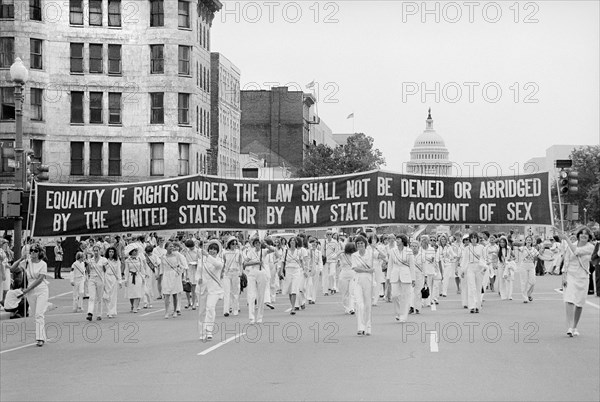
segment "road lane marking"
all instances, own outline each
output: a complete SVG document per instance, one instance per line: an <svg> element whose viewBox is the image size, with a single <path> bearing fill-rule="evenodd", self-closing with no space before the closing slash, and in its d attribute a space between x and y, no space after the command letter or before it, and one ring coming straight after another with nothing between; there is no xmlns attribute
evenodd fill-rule
<svg viewBox="0 0 600 402"><path fill-rule="evenodd" d="M157 310L142 314L139 316L143 317L156 313L161 312L166 310L164 308L162 309Z"/></svg>
<svg viewBox="0 0 600 402"><path fill-rule="evenodd" d="M25 345L10 349L1 351L0 350L0 354L8 353L9 352L14 351L28 347L36 345L36 343L32 343L32 344Z"/></svg>
<svg viewBox="0 0 600 402"><path fill-rule="evenodd" d="M428 332L430 336L430 351L436 353L434 352L439 352L438 338L437 331L428 331Z"/></svg>
<svg viewBox="0 0 600 402"><path fill-rule="evenodd" d="M198 356L202 356L207 354L228 343L246 334L245 332L229 338L197 354Z"/></svg>
<svg viewBox="0 0 600 402"><path fill-rule="evenodd" d="M588 304L596 308L596 309L600 309L600 305L596 304L586 300L586 304ZM563 291L559 289L553 289L560 294L563 294Z"/></svg>
<svg viewBox="0 0 600 402"><path fill-rule="evenodd" d="M61 297L67 295L72 294L72 291L68 292L67 292L57 295L53 296L48 298L48 300L50 300Z"/></svg>

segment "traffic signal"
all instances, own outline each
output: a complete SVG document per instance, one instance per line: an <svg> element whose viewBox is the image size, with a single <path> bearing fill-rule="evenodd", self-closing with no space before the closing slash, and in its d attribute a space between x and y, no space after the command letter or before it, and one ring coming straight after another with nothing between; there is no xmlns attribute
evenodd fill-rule
<svg viewBox="0 0 600 402"><path fill-rule="evenodd" d="M19 190L5 189L7 190L2 190L1 197L1 217L17 217L21 216L21 198L22 192Z"/></svg>
<svg viewBox="0 0 600 402"><path fill-rule="evenodd" d="M562 195L574 194L578 192L578 188L577 186L578 182L577 177L578 179L578 172L570 169L562 169L559 173L559 193Z"/></svg>
<svg viewBox="0 0 600 402"><path fill-rule="evenodd" d="M567 210L566 219L572 221L578 221L579 219L579 212L578 205L572 204L568 204L567 206Z"/></svg>
<svg viewBox="0 0 600 402"><path fill-rule="evenodd" d="M48 165L44 165L40 162L34 161L36 162L31 162L31 166L32 172L36 181L48 181L49 179L49 167Z"/></svg>

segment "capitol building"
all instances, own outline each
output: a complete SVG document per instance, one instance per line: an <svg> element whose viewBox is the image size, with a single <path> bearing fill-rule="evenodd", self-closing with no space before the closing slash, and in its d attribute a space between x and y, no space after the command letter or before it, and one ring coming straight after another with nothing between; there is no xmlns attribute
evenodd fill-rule
<svg viewBox="0 0 600 402"><path fill-rule="evenodd" d="M410 153L411 158L407 165L407 173L417 175L442 176L447 176L451 175L452 169L452 163L449 159L449 153L444 141L440 135L433 129L433 120L431 116L431 110L430 108L426 122L426 129L418 136Z"/></svg>

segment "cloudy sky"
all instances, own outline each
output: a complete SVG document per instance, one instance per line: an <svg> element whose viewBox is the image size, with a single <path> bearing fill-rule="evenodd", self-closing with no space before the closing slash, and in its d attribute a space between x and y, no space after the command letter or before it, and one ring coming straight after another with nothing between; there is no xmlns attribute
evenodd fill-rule
<svg viewBox="0 0 600 402"><path fill-rule="evenodd" d="M265 89L278 84L299 88L314 80L319 114L335 133L350 133L353 127L348 115L354 113L355 131L372 136L386 158L386 169L401 172L416 137L424 130L428 107L432 108L434 127L445 140L452 160L461 165L469 162L498 163L506 174L514 173L510 166L521 166L531 157L544 155L547 148L555 144L596 144L600 143L599 64L599 1L479 2L441 2L379 1L239 1L226 1L222 11L214 18L211 51L221 52L241 69L243 89Z"/></svg>

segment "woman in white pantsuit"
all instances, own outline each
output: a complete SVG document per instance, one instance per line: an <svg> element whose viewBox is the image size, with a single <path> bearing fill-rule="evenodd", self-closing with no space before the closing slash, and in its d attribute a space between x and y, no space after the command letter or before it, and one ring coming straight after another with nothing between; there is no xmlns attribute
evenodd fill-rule
<svg viewBox="0 0 600 402"><path fill-rule="evenodd" d="M471 313L478 313L481 308L482 294L481 292L484 272L487 268L485 250L483 246L479 244L479 235L475 232L471 232L469 236L469 245L463 251L463 255L461 259L461 268L467 280L468 294L468 307Z"/></svg>
<svg viewBox="0 0 600 402"><path fill-rule="evenodd" d="M318 284L318 273L323 271L323 261L321 252L317 248L317 239L311 236L308 241L307 260L307 264L308 270L306 280L306 297L309 304L315 304Z"/></svg>
<svg viewBox="0 0 600 402"><path fill-rule="evenodd" d="M107 307L107 318L113 318L117 316L117 306L118 290L121 286L121 263L117 254L116 248L110 246L105 253L105 257L107 260L105 279L104 296L103 298Z"/></svg>
<svg viewBox="0 0 600 402"><path fill-rule="evenodd" d="M516 247L513 251L514 251L517 267L517 272L519 273L523 302L526 303L533 301L533 297L532 296L536 281L535 274L535 259L539 256L539 252L533 246L533 239L530 235L525 238L525 246Z"/></svg>
<svg viewBox="0 0 600 402"><path fill-rule="evenodd" d="M248 303L250 324L262 323L263 319L265 303L264 302L265 293L268 281L267 269L264 263L264 257L268 254L277 251L274 247L265 245L267 249L262 249L262 244L259 238L252 239L252 248L248 249L245 256L243 265L248 279L247 298Z"/></svg>
<svg viewBox="0 0 600 402"><path fill-rule="evenodd" d="M443 274L441 293L442 297L447 297L447 294L450 280L456 277L456 262L457 258L454 247L450 245L448 238L445 234L442 234L439 239L439 245L436 258L437 263L441 265L440 270Z"/></svg>
<svg viewBox="0 0 600 402"><path fill-rule="evenodd" d="M29 255L23 256L12 265L11 271L19 267L25 271L27 287L23 291L19 298L27 296L27 301L29 302L31 311L35 312L35 330L37 346L42 347L46 341L45 324L45 313L47 309L49 292L47 279L48 273L46 264L43 260L44 256L43 250L39 244L33 244L29 250Z"/></svg>
<svg viewBox="0 0 600 402"><path fill-rule="evenodd" d="M85 257L83 252L80 251L76 253L76 261L72 264L71 269L72 270L71 277L71 284L73 287L73 311L74 313L83 311L83 300L85 291L84 287L85 283L86 269L84 261Z"/></svg>
<svg viewBox="0 0 600 402"><path fill-rule="evenodd" d="M340 254L338 259L340 271L338 282L339 287L339 291L342 296L342 302L345 314L355 314L355 278L356 274L352 269L352 256L356 251L356 245L352 242L348 242L344 247L344 252Z"/></svg>
<svg viewBox="0 0 600 402"><path fill-rule="evenodd" d="M566 315L568 328L567 333L568 336L579 336L579 332L577 328L586 299L589 283L589 272L590 262L594 249L594 245L590 242L592 238L592 232L586 227L579 230L576 235L577 243L572 243L564 232L559 235L566 249L563 279L563 289L564 287L563 299L566 305Z"/></svg>
<svg viewBox="0 0 600 402"><path fill-rule="evenodd" d="M395 315L396 320L402 322L406 322L408 316L412 291L415 285L415 270L414 257L411 250L408 247L408 239L406 235L402 234L398 237L398 242L393 234L388 236L389 255L388 256L388 270L390 279L392 300L394 305Z"/></svg>
<svg viewBox="0 0 600 402"><path fill-rule="evenodd" d="M421 246L419 255L416 257L425 277L425 280L430 291L429 297L424 302L424 306L429 306L436 301L438 295L434 295L434 278L436 274L435 264L436 250L430 244L430 239L428 235L421 235L420 242Z"/></svg>
<svg viewBox="0 0 600 402"><path fill-rule="evenodd" d="M100 254L100 247L96 245L92 247L93 252L93 256L87 260L88 288L88 295L89 293L87 320L92 321L94 313L97 313L97 320L101 320L103 306L102 301L104 290L105 273L107 262L106 258L102 257Z"/></svg>
<svg viewBox="0 0 600 402"><path fill-rule="evenodd" d="M239 315L240 307L239 303L240 291L240 279L243 269L242 254L238 246L238 239L234 236L230 236L227 240L226 249L223 253L224 267L223 286L224 292L223 313L226 318L231 313L235 316Z"/></svg>
<svg viewBox="0 0 600 402"><path fill-rule="evenodd" d="M356 283L355 294L357 310L358 335L371 335L372 331L372 302L371 304L374 276L374 257L372 251L367 249L367 239L360 235L355 238L357 252L352 255L352 268L356 273Z"/></svg>
<svg viewBox="0 0 600 402"><path fill-rule="evenodd" d="M425 282L425 278L422 266L419 262L420 258L420 247L418 241L415 240L411 242L411 249L413 253L415 266L415 285L412 289L412 293L411 304L410 308L409 313L419 314L423 306L423 302L421 290L423 289Z"/></svg>
<svg viewBox="0 0 600 402"><path fill-rule="evenodd" d="M514 255L512 250L509 245L508 240L505 236L501 236L498 242L498 268L497 272L498 290L502 300L512 299L512 289L514 272L512 272L512 263L514 260Z"/></svg>
<svg viewBox="0 0 600 402"><path fill-rule="evenodd" d="M198 295L198 304L199 316L198 320L199 336L199 340L211 340L214 326L216 305L218 300L222 299L224 294L222 280L224 266L222 258L219 255L221 251L221 244L216 240L210 240L207 247L208 252L203 249L201 251L202 255L200 263L195 273L195 278L194 283L197 283Z"/></svg>

